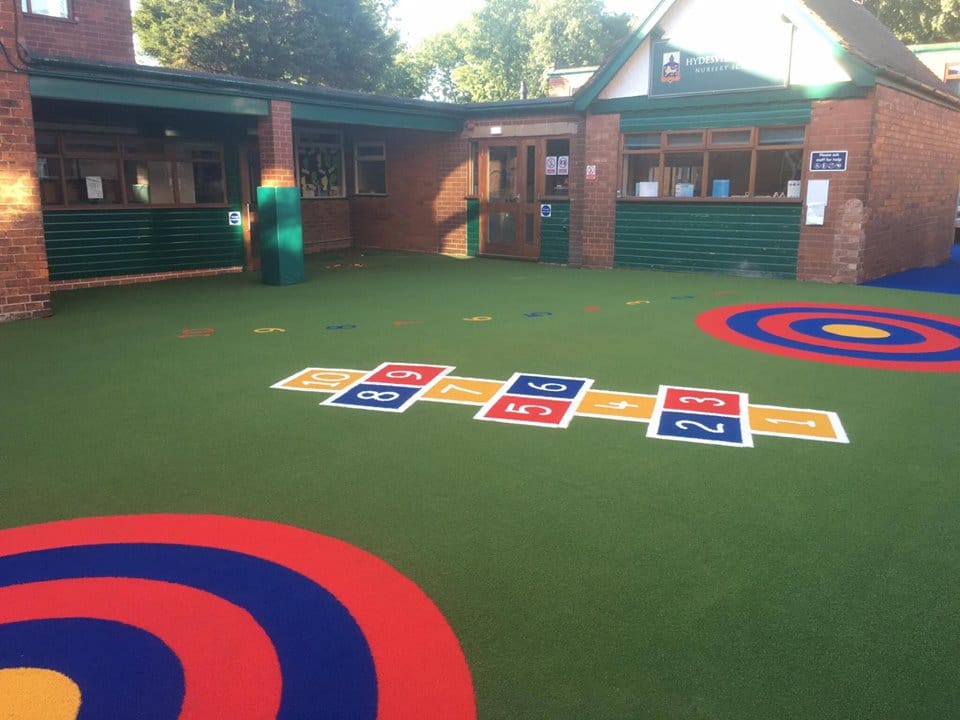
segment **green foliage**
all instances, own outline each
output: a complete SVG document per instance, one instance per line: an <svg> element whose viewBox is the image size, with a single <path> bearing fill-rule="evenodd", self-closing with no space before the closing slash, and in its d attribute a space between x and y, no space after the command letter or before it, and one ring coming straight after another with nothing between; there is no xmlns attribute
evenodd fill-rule
<svg viewBox="0 0 960 720"><path fill-rule="evenodd" d="M555 67L598 65L630 31L629 16L606 14L601 0L488 0L483 8L469 19L452 30L424 41L410 56L422 75L429 95L435 99L456 102L477 102L513 99L521 97L521 85L525 86L530 97L546 96L546 72Z"/></svg>
<svg viewBox="0 0 960 720"><path fill-rule="evenodd" d="M156 58L163 66L306 84L318 84L337 88L417 96L422 92L409 64L396 62L401 46L398 33L388 25L388 10L392 3L378 0L142 0L132 20L144 52Z"/></svg>
<svg viewBox="0 0 960 720"><path fill-rule="evenodd" d="M960 0L864 0L863 5L873 13L905 43L928 43L960 40Z"/></svg>

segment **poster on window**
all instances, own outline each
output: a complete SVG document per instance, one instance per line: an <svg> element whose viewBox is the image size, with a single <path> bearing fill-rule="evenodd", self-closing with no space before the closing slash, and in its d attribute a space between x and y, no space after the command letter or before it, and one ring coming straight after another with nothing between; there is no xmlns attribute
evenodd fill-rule
<svg viewBox="0 0 960 720"><path fill-rule="evenodd" d="M569 156L558 156L557 161L557 175L569 175Z"/></svg>
<svg viewBox="0 0 960 720"><path fill-rule="evenodd" d="M85 179L87 195L87 198L91 200L100 200L104 198L102 178L99 176L86 176Z"/></svg>
<svg viewBox="0 0 960 720"><path fill-rule="evenodd" d="M545 174L548 176L554 176L558 174L558 160L557 156L546 156L546 165Z"/></svg>

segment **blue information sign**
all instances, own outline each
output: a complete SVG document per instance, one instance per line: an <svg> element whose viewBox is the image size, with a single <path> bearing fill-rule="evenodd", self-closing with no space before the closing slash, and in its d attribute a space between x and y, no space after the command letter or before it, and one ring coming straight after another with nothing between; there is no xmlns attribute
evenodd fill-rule
<svg viewBox="0 0 960 720"><path fill-rule="evenodd" d="M552 215L552 205L548 204L540 204L540 214L542 218L550 218Z"/></svg>
<svg viewBox="0 0 960 720"><path fill-rule="evenodd" d="M810 171L825 172L841 172L846 171L847 165L848 151L812 151L810 158Z"/></svg>

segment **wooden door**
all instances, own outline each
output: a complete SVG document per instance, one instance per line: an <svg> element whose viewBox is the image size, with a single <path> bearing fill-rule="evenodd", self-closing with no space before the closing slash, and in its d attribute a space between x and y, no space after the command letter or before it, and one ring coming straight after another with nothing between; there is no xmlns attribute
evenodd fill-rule
<svg viewBox="0 0 960 720"><path fill-rule="evenodd" d="M537 260L540 254L539 207L537 200L537 177L538 150L535 141L507 141L487 143L481 152L480 183L480 253L484 255Z"/></svg>

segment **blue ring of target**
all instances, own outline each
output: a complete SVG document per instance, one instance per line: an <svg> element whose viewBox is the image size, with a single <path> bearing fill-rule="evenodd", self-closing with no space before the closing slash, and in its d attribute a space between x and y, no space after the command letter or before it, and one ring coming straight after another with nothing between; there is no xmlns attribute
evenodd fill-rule
<svg viewBox="0 0 960 720"><path fill-rule="evenodd" d="M180 711L184 692L184 674L179 660L161 640L148 632L122 623L88 618L61 618L29 621L0 625L0 668L22 667L55 670L70 678L81 689L82 699L78 720L96 720L104 718L137 718L141 720L156 720L176 718Z"/></svg>
<svg viewBox="0 0 960 720"><path fill-rule="evenodd" d="M826 319L822 318L809 318L791 323L790 327L797 332L817 338L834 341L852 342L869 346L900 346L923 343L926 338L920 333L895 325L889 325L879 321L875 322L867 321L851 318ZM890 336L882 338L866 338L845 336L827 331L824 327L836 324L841 324L885 331Z"/></svg>
<svg viewBox="0 0 960 720"><path fill-rule="evenodd" d="M24 553L0 558L0 586L65 579L95 577L139 578L179 584L203 590L245 609L259 623L273 643L281 667L283 686L278 720L313 717L321 707L325 718L340 720L375 720L377 713L377 677L371 653L363 633L347 609L327 590L288 568L238 552L195 546L155 544L108 544L68 547ZM116 689L99 683L82 689L85 699L90 692L112 692Z"/></svg>
<svg viewBox="0 0 960 720"><path fill-rule="evenodd" d="M899 353L893 354L870 349L856 350L833 348L814 343L804 343L769 333L759 327L759 321L772 315L806 313L821 315L816 320L821 326L836 323L849 324L856 319L868 326L880 326L888 330L895 326L883 325L883 319L905 321L935 329L957 338L960 345L960 327L930 319L877 311L856 310L860 318L848 317L849 312L839 308L832 316L830 310L822 307L789 306L782 308L763 308L737 313L726 320L727 326L732 330L752 339L787 348L833 356L872 360L894 360L898 362L948 362L960 360L960 346L950 350L937 352ZM842 338L846 342L864 342L859 338ZM877 318L874 325L870 325L871 318ZM830 335L830 339L839 340L838 336ZM922 338L922 334L915 333Z"/></svg>

